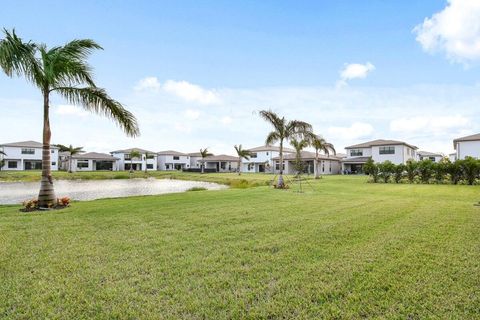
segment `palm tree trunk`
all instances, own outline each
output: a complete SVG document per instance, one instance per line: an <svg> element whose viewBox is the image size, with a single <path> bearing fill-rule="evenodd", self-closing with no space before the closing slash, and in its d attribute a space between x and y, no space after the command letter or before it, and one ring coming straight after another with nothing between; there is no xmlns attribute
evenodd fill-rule
<svg viewBox="0 0 480 320"><path fill-rule="evenodd" d="M241 162L242 158L240 156L238 162L237 166L238 174L239 175L241 175Z"/></svg>
<svg viewBox="0 0 480 320"><path fill-rule="evenodd" d="M133 173L133 158L131 158L130 163L130 173Z"/></svg>
<svg viewBox="0 0 480 320"><path fill-rule="evenodd" d="M72 156L70 153L69 160L69 168L68 172L71 173L72 173Z"/></svg>
<svg viewBox="0 0 480 320"><path fill-rule="evenodd" d="M283 159L284 161L283 154L283 138L280 142L279 155L280 161L279 168L280 170L278 179L277 188L284 188L285 186L283 176Z"/></svg>
<svg viewBox="0 0 480 320"><path fill-rule="evenodd" d="M47 208L53 206L55 203L56 199L54 191L53 180L51 174L51 155L50 148L51 132L49 118L49 94L48 89L44 89L44 101L43 134L42 162L42 169L41 182L40 189L38 197L38 206L42 208Z"/></svg>
<svg viewBox="0 0 480 320"><path fill-rule="evenodd" d="M201 170L202 175L204 172L204 167L205 165L203 159L202 157Z"/></svg>
<svg viewBox="0 0 480 320"><path fill-rule="evenodd" d="M319 177L319 163L318 150L316 150L316 157L315 161L316 159L315 174L315 179L318 179Z"/></svg>

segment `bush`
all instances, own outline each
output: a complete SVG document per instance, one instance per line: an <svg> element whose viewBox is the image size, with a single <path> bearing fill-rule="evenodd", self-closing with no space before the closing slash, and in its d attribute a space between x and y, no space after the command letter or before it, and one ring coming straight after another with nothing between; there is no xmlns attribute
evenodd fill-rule
<svg viewBox="0 0 480 320"><path fill-rule="evenodd" d="M458 160L460 169L464 180L470 185L473 185L479 174L480 170L480 168L479 161L471 157L467 157L463 160Z"/></svg>
<svg viewBox="0 0 480 320"><path fill-rule="evenodd" d="M193 187L191 188L190 188L186 191L203 191L207 190L206 188L202 187Z"/></svg>
<svg viewBox="0 0 480 320"><path fill-rule="evenodd" d="M417 163L417 170L419 175L422 182L428 184L431 178L433 171L433 162L429 159L425 159Z"/></svg>
<svg viewBox="0 0 480 320"><path fill-rule="evenodd" d="M400 183L400 182L403 177L403 175L405 171L405 165L403 164L399 164L395 166L394 171L394 179L395 183Z"/></svg>
<svg viewBox="0 0 480 320"><path fill-rule="evenodd" d="M418 165L416 161L412 160L408 160L406 163L405 168L405 170L407 174L408 181L411 183L413 183L417 174L417 167Z"/></svg>
<svg viewBox="0 0 480 320"><path fill-rule="evenodd" d="M364 173L371 176L373 178L373 182L376 183L378 182L379 173L379 169L377 163L376 165L372 159L370 159L364 164L363 169Z"/></svg>
<svg viewBox="0 0 480 320"><path fill-rule="evenodd" d="M378 163L378 168L379 174L382 178L385 183L387 183L394 172L395 168L395 164L392 163L392 162L388 160L384 162L379 164Z"/></svg>

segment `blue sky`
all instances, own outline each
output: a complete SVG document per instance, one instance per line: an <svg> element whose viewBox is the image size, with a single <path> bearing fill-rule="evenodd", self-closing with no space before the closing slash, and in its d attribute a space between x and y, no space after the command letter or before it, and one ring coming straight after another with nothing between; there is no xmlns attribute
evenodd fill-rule
<svg viewBox="0 0 480 320"><path fill-rule="evenodd" d="M261 145L269 128L253 112L262 108L270 108L289 117L311 121L317 131L341 149L347 145L375 138L403 139L429 151L451 152L451 138L478 132L479 70L480 53L475 45L480 38L480 31L474 22L480 18L477 1L453 0L449 1L410 1L138 1L130 3L118 1L86 1L71 3L56 1L4 2L0 15L1 27L14 28L22 38L57 46L73 38L93 38L106 49L93 54L90 60L95 69L97 82L138 116L143 136L134 140L127 138L108 120L86 114L54 98L52 109L53 142L82 145L88 150L103 151L135 146L156 150L169 149L193 152L208 145L214 153L233 153L232 145L242 143L248 147ZM0 75L0 109L7 125L0 135L2 142L40 138L41 128L41 100L37 91L24 81Z"/></svg>

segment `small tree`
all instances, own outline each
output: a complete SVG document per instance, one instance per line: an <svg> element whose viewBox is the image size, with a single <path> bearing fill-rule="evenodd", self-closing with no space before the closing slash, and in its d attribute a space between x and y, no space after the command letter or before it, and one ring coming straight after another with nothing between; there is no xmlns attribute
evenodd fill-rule
<svg viewBox="0 0 480 320"><path fill-rule="evenodd" d="M446 171L449 175L451 183L455 184L456 186L460 180L462 176L462 170L461 165L460 165L462 160L458 160L454 162L450 162L446 164Z"/></svg>
<svg viewBox="0 0 480 320"><path fill-rule="evenodd" d="M68 160L68 172L71 173L72 173L72 156L73 156L80 153L84 153L83 147L74 147L71 145L67 146L59 144L55 145L58 147L60 152L67 152L69 153Z"/></svg>
<svg viewBox="0 0 480 320"><path fill-rule="evenodd" d="M419 175L422 182L428 184L431 178L433 171L433 162L429 159L425 159L418 162L417 169Z"/></svg>
<svg viewBox="0 0 480 320"><path fill-rule="evenodd" d="M308 133L306 137L309 141L309 143L315 150L315 179L319 179L320 175L320 162L319 158L320 152L324 152L328 157L332 152L335 156L336 152L336 151L333 145L325 140L324 138L319 135L316 135L312 133Z"/></svg>
<svg viewBox="0 0 480 320"><path fill-rule="evenodd" d="M413 183L416 175L417 175L417 162L411 159L406 162L405 169L409 183Z"/></svg>
<svg viewBox="0 0 480 320"><path fill-rule="evenodd" d="M433 163L432 166L433 173L435 181L439 184L443 183L443 182L448 171L447 172L450 161L448 158L444 158L439 162Z"/></svg>
<svg viewBox="0 0 480 320"><path fill-rule="evenodd" d="M405 171L405 165L401 163L401 164L396 165L394 169L394 179L395 183L400 183L400 182L403 177L403 175Z"/></svg>
<svg viewBox="0 0 480 320"><path fill-rule="evenodd" d="M460 164L461 170L463 177L467 182L469 185L473 185L475 181L478 177L480 170L479 161L471 157L467 157L463 160L460 160Z"/></svg>
<svg viewBox="0 0 480 320"><path fill-rule="evenodd" d="M132 150L129 154L130 158L130 173L133 173L133 160L134 158L138 158L141 159L141 154L140 152L136 150Z"/></svg>
<svg viewBox="0 0 480 320"><path fill-rule="evenodd" d="M251 152L249 150L243 149L241 143L239 146L235 145L234 147L238 157L238 161L237 165L238 175L241 175L241 167L242 159L246 159L247 161L249 160L251 156Z"/></svg>
<svg viewBox="0 0 480 320"><path fill-rule="evenodd" d="M201 172L203 175L204 171L205 163L205 158L206 158L213 155L208 150L208 148L204 148L206 149L200 149L201 161Z"/></svg>
<svg viewBox="0 0 480 320"><path fill-rule="evenodd" d="M379 169L378 165L374 163L374 160L370 159L369 158L365 164L364 163L363 169L364 173L372 177L374 183L376 183L378 182L379 174Z"/></svg>
<svg viewBox="0 0 480 320"><path fill-rule="evenodd" d="M394 172L395 168L395 165L390 161L388 160L384 162L379 164L378 166L379 174L382 178L385 183L387 183Z"/></svg>
<svg viewBox="0 0 480 320"><path fill-rule="evenodd" d="M290 142L291 144L294 148L296 152L295 163L295 169L297 173L297 175L299 175L303 172L304 168L304 164L301 155L302 150L308 146L309 142L305 139L299 140L293 138Z"/></svg>

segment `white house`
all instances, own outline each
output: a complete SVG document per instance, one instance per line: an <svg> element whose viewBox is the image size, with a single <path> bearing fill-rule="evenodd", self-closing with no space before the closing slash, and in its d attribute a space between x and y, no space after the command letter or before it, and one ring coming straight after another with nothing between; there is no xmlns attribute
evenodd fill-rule
<svg viewBox="0 0 480 320"><path fill-rule="evenodd" d="M130 170L130 166L135 171L144 171L146 167L146 169L151 171L153 170L157 170L157 156L156 152L146 150L138 148L132 148L128 149L120 150L109 152L113 157L118 158L117 162L117 166L118 170ZM137 151L141 156L137 158L130 158L130 152Z"/></svg>
<svg viewBox="0 0 480 320"><path fill-rule="evenodd" d="M188 153L187 156L189 156L190 160L190 168L193 169L201 169L201 162L202 158L200 152L195 152L193 153Z"/></svg>
<svg viewBox="0 0 480 320"><path fill-rule="evenodd" d="M480 157L480 134L471 135L463 137L453 140L454 148L456 152L456 159L465 159L467 156L479 159Z"/></svg>
<svg viewBox="0 0 480 320"><path fill-rule="evenodd" d="M205 169L210 170L214 170L217 172L233 172L237 171L238 161L238 157L236 157L228 155L216 155L212 156L209 156L204 159L205 163Z"/></svg>
<svg viewBox="0 0 480 320"><path fill-rule="evenodd" d="M405 163L410 159L416 159L417 157L416 153L417 147L402 141L390 140L385 140L379 139L346 147L347 156L342 159L342 172L351 173L362 173L363 165L370 159L371 159L378 163L380 163L388 160L395 164Z"/></svg>
<svg viewBox="0 0 480 320"><path fill-rule="evenodd" d="M249 172L253 173L260 172L274 172L274 158L279 157L279 146L261 146L255 148L247 149L251 152L251 156L249 160L242 159L241 170L243 172ZM295 153L294 149L287 148L283 148L284 155Z"/></svg>
<svg viewBox="0 0 480 320"><path fill-rule="evenodd" d="M0 149L7 155L0 155L0 160L3 160L2 170L42 170L42 160L43 144L35 141L24 141L18 142L1 144ZM50 146L51 158L51 170L55 171L58 170L58 147L52 145Z"/></svg>
<svg viewBox="0 0 480 320"><path fill-rule="evenodd" d="M63 170L69 170L70 162L72 167L71 171L75 172L80 171L99 171L103 170L110 171L118 171L117 162L119 159L109 154L92 152L86 153L78 154L71 156L71 163L69 159L70 156L62 153L61 157L62 161L61 165Z"/></svg>
<svg viewBox="0 0 480 320"><path fill-rule="evenodd" d="M426 159L428 159L434 162L440 162L444 157L444 155L440 153L435 153L424 151L418 151L417 153L417 157L419 161Z"/></svg>
<svg viewBox="0 0 480 320"><path fill-rule="evenodd" d="M167 151L161 151L157 153L158 170L178 170L189 169L191 164L190 161L190 156L187 154L175 151L169 150Z"/></svg>
<svg viewBox="0 0 480 320"><path fill-rule="evenodd" d="M341 157L331 155L329 156L321 154L318 158L319 173L323 175L326 174L339 174L341 171ZM301 159L303 163L303 172L309 174L314 174L316 171L317 162L316 159L316 155L314 152L302 151L301 154ZM284 155L284 173L289 174L297 174L296 161L296 153L288 153ZM279 172L280 168L280 160L278 156L273 159L275 162L274 172Z"/></svg>

